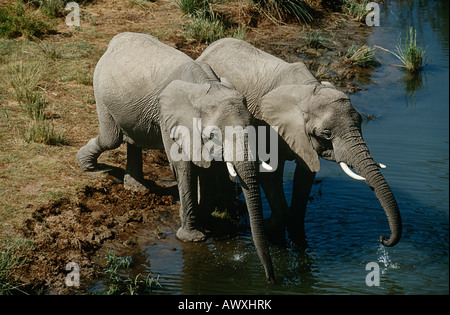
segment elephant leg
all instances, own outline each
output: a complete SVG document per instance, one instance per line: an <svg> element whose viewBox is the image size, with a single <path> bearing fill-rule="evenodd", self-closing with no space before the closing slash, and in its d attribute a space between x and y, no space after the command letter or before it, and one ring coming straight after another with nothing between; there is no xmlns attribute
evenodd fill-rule
<svg viewBox="0 0 450 315"><path fill-rule="evenodd" d="M82 170L87 171L93 171L97 170L97 160L101 153L107 150L117 149L121 145L123 137L121 129L116 123L106 107L98 103L97 108L99 123L99 135L95 138L90 139L87 144L78 151L76 156L78 163Z"/></svg>
<svg viewBox="0 0 450 315"><path fill-rule="evenodd" d="M308 171L301 165L297 164L294 175L292 198L290 208L290 212L287 226L289 238L295 246L302 247L307 247L304 223L306 210L309 197L316 173Z"/></svg>
<svg viewBox="0 0 450 315"><path fill-rule="evenodd" d="M198 180L198 200L200 213L199 214L199 221L203 227L207 227L209 223L212 213L215 209L216 202L215 198L216 188L216 175L214 170L212 168L215 166L211 166L211 168L207 169L198 169L199 173Z"/></svg>
<svg viewBox="0 0 450 315"><path fill-rule="evenodd" d="M271 241L277 243L283 243L285 240L285 231L286 221L289 214L289 207L285 195L283 185L284 162L280 162L276 171L269 173L260 173L261 184L269 204L271 211L271 216L265 223L267 232Z"/></svg>
<svg viewBox="0 0 450 315"><path fill-rule="evenodd" d="M127 143L127 162L126 169L124 177L124 188L127 189L137 191L143 191L147 189L144 183L143 169L142 154L142 149L133 144Z"/></svg>
<svg viewBox="0 0 450 315"><path fill-rule="evenodd" d="M182 162L175 162L174 167L178 184L179 193L181 202L180 213L181 226L178 230L176 235L180 240L193 242L206 240L206 235L200 231L198 219L199 214L198 197L197 191L198 175L191 162L187 161Z"/></svg>

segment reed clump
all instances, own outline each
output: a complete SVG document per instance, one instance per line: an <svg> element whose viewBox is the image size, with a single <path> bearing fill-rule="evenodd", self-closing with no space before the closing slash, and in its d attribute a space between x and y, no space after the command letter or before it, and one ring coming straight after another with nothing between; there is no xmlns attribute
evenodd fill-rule
<svg viewBox="0 0 450 315"><path fill-rule="evenodd" d="M410 72L419 72L426 64L427 57L426 56L427 50L417 42L417 31L412 27L410 27L403 38L399 37L398 43L396 47L394 52L379 46L375 46L392 54L400 60L402 64L400 67Z"/></svg>

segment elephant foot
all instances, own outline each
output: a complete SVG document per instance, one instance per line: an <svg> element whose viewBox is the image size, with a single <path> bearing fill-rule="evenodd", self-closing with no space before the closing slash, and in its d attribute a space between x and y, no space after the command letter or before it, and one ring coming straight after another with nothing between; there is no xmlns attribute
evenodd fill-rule
<svg viewBox="0 0 450 315"><path fill-rule="evenodd" d="M306 239L305 232L300 229L289 229L288 227L288 236L291 244L294 248L303 249L307 248L308 246Z"/></svg>
<svg viewBox="0 0 450 315"><path fill-rule="evenodd" d="M139 181L134 178L129 174L125 174L123 184L124 182L124 188L128 190L137 191L144 191L148 189L143 183L140 183L144 180L143 179Z"/></svg>
<svg viewBox="0 0 450 315"><path fill-rule="evenodd" d="M189 229L181 227L182 228L179 228L176 234L177 237L181 240L187 242L196 242L205 241L206 237L206 236L203 232L193 229Z"/></svg>
<svg viewBox="0 0 450 315"><path fill-rule="evenodd" d="M85 146L78 151L76 155L77 161L80 167L83 171L91 171L89 172L95 171L98 169L97 162L97 158L92 156L93 155L87 155L85 152Z"/></svg>
<svg viewBox="0 0 450 315"><path fill-rule="evenodd" d="M285 226L272 218L269 218L264 220L264 227L269 241L274 244L286 244Z"/></svg>

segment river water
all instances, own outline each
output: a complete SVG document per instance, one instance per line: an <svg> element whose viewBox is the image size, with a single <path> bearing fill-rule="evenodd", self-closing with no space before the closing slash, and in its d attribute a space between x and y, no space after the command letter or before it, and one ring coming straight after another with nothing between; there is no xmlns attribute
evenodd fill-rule
<svg viewBox="0 0 450 315"><path fill-rule="evenodd" d="M177 241L172 233L163 244L142 247L140 252L131 255L137 266L135 272L157 274L162 287L153 292L158 294L449 294L449 73L448 4L447 0L413 0L409 1L386 1L380 8L380 26L375 28L367 41L370 46L377 45L394 51L400 34L404 35L409 25L416 27L419 42L428 48L428 64L419 75L410 75L395 67L401 62L387 52L377 51L377 58L382 64L372 72L370 82L359 83L366 89L350 96L353 105L361 113L370 114L376 118L363 124L363 135L375 160L389 166L382 171L398 201L403 220L403 238L394 248L385 248L378 244L379 235L390 235L385 215L375 196L365 183L352 180L344 174L336 163L321 161L321 171L317 174L306 216L306 231L309 249L300 252L288 247L270 247L277 280L277 285L267 285L264 280L264 272L256 253L249 233L244 233L234 239L212 240L202 243L188 244ZM375 269L366 270L366 265L374 261L379 268L379 285L369 286L365 279ZM294 166L289 162L285 176L286 195L290 201Z"/></svg>

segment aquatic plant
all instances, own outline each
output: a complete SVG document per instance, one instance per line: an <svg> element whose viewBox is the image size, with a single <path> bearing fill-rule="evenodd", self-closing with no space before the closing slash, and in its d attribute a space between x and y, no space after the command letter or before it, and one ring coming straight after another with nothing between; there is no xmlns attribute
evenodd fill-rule
<svg viewBox="0 0 450 315"><path fill-rule="evenodd" d="M402 63L401 67L408 71L413 72L417 72L421 70L426 64L426 49L417 43L417 34L416 30L411 26L403 39L399 35L398 43L394 52L379 46L374 46L395 55Z"/></svg>
<svg viewBox="0 0 450 315"><path fill-rule="evenodd" d="M377 48L371 48L366 45L361 46L357 45L352 45L347 51L345 57L353 64L358 66L367 68L376 66L378 63L375 57L374 52Z"/></svg>
<svg viewBox="0 0 450 315"><path fill-rule="evenodd" d="M108 251L105 257L106 261L106 265L104 269L104 273L109 276L108 283L108 289L101 293L108 295L119 294L124 294L135 295L144 292L150 292L155 289L162 286L159 282L159 274L156 278L149 274L144 278L140 273L134 277L125 277L120 275L118 271L130 268L133 261L131 257L117 257L115 251Z"/></svg>
<svg viewBox="0 0 450 315"><path fill-rule="evenodd" d="M423 68L426 63L426 49L417 43L417 35L416 30L412 27L410 27L403 40L400 38L399 43L396 47L397 54L395 54L400 60L403 64L405 69L409 71L416 72Z"/></svg>

